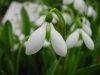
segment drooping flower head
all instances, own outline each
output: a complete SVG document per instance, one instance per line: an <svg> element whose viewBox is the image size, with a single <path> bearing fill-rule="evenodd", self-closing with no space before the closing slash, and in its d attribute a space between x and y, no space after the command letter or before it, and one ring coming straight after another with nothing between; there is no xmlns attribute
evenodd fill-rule
<svg viewBox="0 0 100 75"><path fill-rule="evenodd" d="M66 56L67 51L67 47L66 43L63 38L58 31L56 31L52 23L50 23L51 21L49 23L49 21L47 18L46 21L48 21L48 22L44 22L38 29L31 34L28 40L25 44L26 48L26 54L29 55L33 54L39 51L43 46L45 42L46 38L46 32L49 31L50 33L50 39L49 39L51 42L53 48L56 53L61 56Z"/></svg>

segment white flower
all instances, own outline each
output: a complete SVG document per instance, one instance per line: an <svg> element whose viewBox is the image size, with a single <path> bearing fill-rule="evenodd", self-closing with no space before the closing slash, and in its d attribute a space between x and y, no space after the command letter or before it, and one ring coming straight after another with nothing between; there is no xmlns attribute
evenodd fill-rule
<svg viewBox="0 0 100 75"><path fill-rule="evenodd" d="M90 35L89 37L82 29L78 29L70 35L67 39L66 41L68 49L69 48L76 47L76 46L79 42L79 40L81 40L80 44L78 45L79 47L82 43L82 39L88 49L93 50L94 48L94 44L91 38L90 39ZM80 37L81 35L81 39Z"/></svg>
<svg viewBox="0 0 100 75"><path fill-rule="evenodd" d="M64 11L68 10L68 6L64 5L61 6L61 7L63 11Z"/></svg>
<svg viewBox="0 0 100 75"><path fill-rule="evenodd" d="M84 0L74 0L74 8L80 12L80 13L84 13L82 12L86 13L87 9L87 5L85 4Z"/></svg>
<svg viewBox="0 0 100 75"><path fill-rule="evenodd" d="M82 28L84 31L85 32L90 36L92 35L92 32L90 27L89 27L85 24L83 24Z"/></svg>
<svg viewBox="0 0 100 75"><path fill-rule="evenodd" d="M83 16L82 28L84 31L85 32L90 36L92 35L92 31L90 26L90 22L84 17Z"/></svg>
<svg viewBox="0 0 100 75"><path fill-rule="evenodd" d="M45 42L46 33L48 26L50 27L50 31L51 35L50 33L51 38L52 39L50 39L55 52L59 55L61 56L65 56L67 52L67 47L65 42L61 35L56 31L52 24L53 23L46 23L44 24L38 29L34 32L32 33L28 40L25 44L26 48L26 54L29 55L33 54L39 51L43 46Z"/></svg>
<svg viewBox="0 0 100 75"><path fill-rule="evenodd" d="M63 4L67 5L73 3L74 0L63 0Z"/></svg>
<svg viewBox="0 0 100 75"><path fill-rule="evenodd" d="M84 17L82 19L82 30L87 34L90 36L92 35L92 31L90 26L90 22ZM77 24L74 24L72 25L70 30L72 31L70 32L73 32L77 26L75 25Z"/></svg>
<svg viewBox="0 0 100 75"><path fill-rule="evenodd" d="M96 11L94 10L92 6L89 6L87 12L87 16L92 17L95 19L96 19L97 15Z"/></svg>
<svg viewBox="0 0 100 75"><path fill-rule="evenodd" d="M72 23L72 19L71 15L67 13L64 13L62 14L64 18L66 24L71 25Z"/></svg>

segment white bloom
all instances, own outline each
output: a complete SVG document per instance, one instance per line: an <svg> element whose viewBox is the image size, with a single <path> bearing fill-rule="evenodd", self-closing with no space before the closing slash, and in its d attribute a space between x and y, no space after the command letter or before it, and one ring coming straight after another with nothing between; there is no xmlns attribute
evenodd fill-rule
<svg viewBox="0 0 100 75"><path fill-rule="evenodd" d="M20 3L16 2L12 2L7 11L2 21L2 23L4 23L8 20L11 22L13 31L15 34L17 29L18 31L19 26L22 26L20 25L21 19L20 13L22 6ZM16 9L16 10L15 11L15 9ZM20 30L20 29L19 28L19 30Z"/></svg>
<svg viewBox="0 0 100 75"><path fill-rule="evenodd" d="M26 54L29 55L33 54L37 52L44 46L45 42L46 32L49 25L50 29L51 35L50 33L51 37L51 40L50 38L53 47L56 53L61 56L65 56L67 52L67 48L66 44L63 39L61 35L55 30L52 24L53 23L45 23L45 24L41 26L41 27L31 34L31 35L25 45L26 47Z"/></svg>
<svg viewBox="0 0 100 75"><path fill-rule="evenodd" d="M84 31L85 32L86 32L90 37L92 34L91 28L84 24L82 28Z"/></svg>
<svg viewBox="0 0 100 75"><path fill-rule="evenodd" d="M94 49L94 44L91 38L90 38L91 37L86 34L82 29L78 29L69 36L68 39L66 40L66 43L68 48L76 47L76 46L80 46L84 42L87 48L91 50L93 50ZM80 35L82 38L79 38ZM81 40L81 42L79 42ZM83 40L83 41L82 41Z"/></svg>
<svg viewBox="0 0 100 75"><path fill-rule="evenodd" d="M92 35L92 31L91 28L90 23L84 16L82 19L82 30L88 34L90 37ZM77 24L74 24L72 25L70 30L72 31L70 32L73 32L77 26L75 25Z"/></svg>
<svg viewBox="0 0 100 75"><path fill-rule="evenodd" d="M85 4L84 0L74 0L74 8L80 12L81 13L85 12L86 14L87 9L87 5Z"/></svg>
<svg viewBox="0 0 100 75"><path fill-rule="evenodd" d="M20 34L19 36L19 40L22 41L23 41L25 37L24 34Z"/></svg>
<svg viewBox="0 0 100 75"><path fill-rule="evenodd" d="M66 11L64 10L68 10L68 6L64 5L61 6L62 10Z"/></svg>
<svg viewBox="0 0 100 75"><path fill-rule="evenodd" d="M92 31L90 26L90 22L84 17L83 16L82 27L82 28L84 31L85 32L90 36L92 35Z"/></svg>
<svg viewBox="0 0 100 75"><path fill-rule="evenodd" d="M67 13L64 13L62 14L64 18L66 24L71 25L72 23L72 19L71 15Z"/></svg>
<svg viewBox="0 0 100 75"><path fill-rule="evenodd" d="M66 5L73 3L74 0L63 0L63 4L67 4Z"/></svg>
<svg viewBox="0 0 100 75"><path fill-rule="evenodd" d="M94 17L92 18L96 19L97 15L96 11L94 10L92 6L89 6L88 8L87 15L90 17Z"/></svg>

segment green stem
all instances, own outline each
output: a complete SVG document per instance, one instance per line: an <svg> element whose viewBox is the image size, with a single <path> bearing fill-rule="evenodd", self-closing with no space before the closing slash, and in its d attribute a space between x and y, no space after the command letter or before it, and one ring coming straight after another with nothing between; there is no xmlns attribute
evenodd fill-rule
<svg viewBox="0 0 100 75"><path fill-rule="evenodd" d="M17 58L16 68L15 75L18 75L19 71L18 68L19 70L19 65L21 52L22 50L21 51L22 47L22 44L20 44L20 47L18 51Z"/></svg>

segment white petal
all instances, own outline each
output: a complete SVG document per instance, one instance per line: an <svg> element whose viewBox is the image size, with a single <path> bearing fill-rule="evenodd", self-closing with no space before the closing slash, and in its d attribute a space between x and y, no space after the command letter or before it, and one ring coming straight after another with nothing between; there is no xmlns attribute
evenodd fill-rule
<svg viewBox="0 0 100 75"><path fill-rule="evenodd" d="M92 32L90 27L86 25L82 25L84 26L82 27L85 33L86 32L90 37L92 34Z"/></svg>
<svg viewBox="0 0 100 75"><path fill-rule="evenodd" d="M53 17L52 23L56 24L57 23L59 19L57 15L54 13L52 13Z"/></svg>
<svg viewBox="0 0 100 75"><path fill-rule="evenodd" d="M74 32L67 38L66 43L68 48L70 48L75 47L79 39L79 30L77 30Z"/></svg>
<svg viewBox="0 0 100 75"><path fill-rule="evenodd" d="M94 10L92 6L89 6L88 9L87 14L90 18L93 14Z"/></svg>
<svg viewBox="0 0 100 75"><path fill-rule="evenodd" d="M55 30L53 26L51 26L51 42L54 49L57 54L61 56L66 56L67 52L67 47L65 42L62 36Z"/></svg>
<svg viewBox="0 0 100 75"><path fill-rule="evenodd" d="M64 5L60 6L63 8L61 9L65 11L66 10L68 10L68 6Z"/></svg>
<svg viewBox="0 0 100 75"><path fill-rule="evenodd" d="M53 18L52 23L56 24L57 23L57 19L55 18Z"/></svg>
<svg viewBox="0 0 100 75"><path fill-rule="evenodd" d="M68 4L66 5L73 3L74 0L63 0L63 4Z"/></svg>
<svg viewBox="0 0 100 75"><path fill-rule="evenodd" d="M94 49L94 44L92 39L83 31L82 30L82 35L84 43L85 43L86 47L92 50Z"/></svg>
<svg viewBox="0 0 100 75"><path fill-rule="evenodd" d="M82 24L86 24L89 28L90 27L90 23L89 20L84 17L82 19Z"/></svg>
<svg viewBox="0 0 100 75"><path fill-rule="evenodd" d="M85 14L87 10L87 6L84 1L85 0L75 0L74 3L74 8L80 12L81 13L85 12Z"/></svg>
<svg viewBox="0 0 100 75"><path fill-rule="evenodd" d="M44 23L45 19L46 16L44 16L46 15L42 16L36 21L36 25L39 26L40 26Z"/></svg>
<svg viewBox="0 0 100 75"><path fill-rule="evenodd" d="M83 40L79 40L75 46L75 47L79 47L83 44Z"/></svg>
<svg viewBox="0 0 100 75"><path fill-rule="evenodd" d="M72 21L72 19L71 15L67 13L63 13L64 21L65 19L66 24L71 25Z"/></svg>
<svg viewBox="0 0 100 75"><path fill-rule="evenodd" d="M33 54L39 51L42 47L44 43L45 39L46 32L45 27L45 25L42 26L38 29L32 33L25 45L26 45L26 54L29 55Z"/></svg>
<svg viewBox="0 0 100 75"><path fill-rule="evenodd" d="M45 39L45 43L44 41L43 47L47 47L50 46L50 42L46 40Z"/></svg>
<svg viewBox="0 0 100 75"><path fill-rule="evenodd" d="M97 16L97 14L93 7L91 6L88 7L87 16L91 17L92 16L95 20Z"/></svg>

